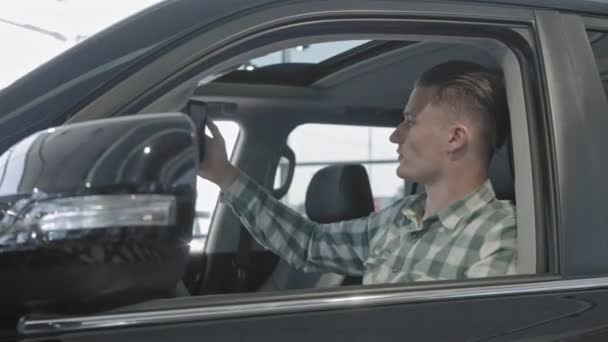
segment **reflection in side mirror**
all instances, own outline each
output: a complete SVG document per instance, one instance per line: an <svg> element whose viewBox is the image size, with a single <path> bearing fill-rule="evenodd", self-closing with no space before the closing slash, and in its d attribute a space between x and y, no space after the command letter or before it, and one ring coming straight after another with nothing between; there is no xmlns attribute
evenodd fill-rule
<svg viewBox="0 0 608 342"><path fill-rule="evenodd" d="M85 312L128 303L164 294L174 288L182 275L186 264L194 214L198 157L197 140L191 120L183 114L149 114L67 125L37 133L25 139L0 156L0 260L0 316L12 318L24 312L41 311L64 312Z"/></svg>

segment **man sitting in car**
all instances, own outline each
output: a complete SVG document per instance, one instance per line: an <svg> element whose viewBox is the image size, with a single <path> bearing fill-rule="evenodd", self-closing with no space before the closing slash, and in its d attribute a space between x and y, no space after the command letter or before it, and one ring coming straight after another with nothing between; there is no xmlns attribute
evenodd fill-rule
<svg viewBox="0 0 608 342"><path fill-rule="evenodd" d="M425 193L405 197L388 207L365 218L330 224L319 224L311 221L285 206L228 161L224 141L217 127L210 121L209 126L213 138L206 136L206 157L200 166L200 175L218 185L222 191L221 200L232 208L255 239L301 271L334 272L349 275L362 275L364 284L429 280L453 280L514 274L516 261L516 223L514 206L510 202L497 200L488 175L489 163L496 148L502 144L507 134L508 116L504 87L499 76L478 64L462 61L451 61L436 66L423 73L417 81L403 112L403 120L390 136L390 141L396 144L399 162L396 172L400 178L424 185Z"/></svg>

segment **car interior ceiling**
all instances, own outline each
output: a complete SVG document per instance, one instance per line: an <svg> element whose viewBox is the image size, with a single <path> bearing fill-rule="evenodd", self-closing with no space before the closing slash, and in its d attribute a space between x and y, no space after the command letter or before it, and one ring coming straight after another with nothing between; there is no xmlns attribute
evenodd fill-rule
<svg viewBox="0 0 608 342"><path fill-rule="evenodd" d="M388 53L374 55L326 75L308 85L249 84L242 78L227 77L196 87L191 98L212 104L210 115L213 119L237 120L245 133L234 156L237 165L258 182L270 186L276 170L281 151L290 132L299 125L307 122L367 125L393 127L401 120L401 112L414 82L420 72L438 63L452 59L470 60L494 68L499 66L487 50L470 45L433 42L405 44ZM206 246L206 258L203 277L206 284L200 288L200 294L225 293L235 292L233 281L228 274L232 264L231 260L238 251L241 223L228 209L220 204L216 211ZM257 259L252 266L258 277L251 283L248 291L333 286L336 278L324 282L319 274L307 278L280 262L257 244L252 249L251 259ZM491 162L490 175L499 199L515 200L514 169L511 143L509 139L497 152ZM353 196L353 194L335 192L334 196ZM353 182L362 184L367 175L358 179ZM336 214L336 219L347 219L346 215ZM309 191L315 192L315 184L310 183ZM345 168L334 172L348 174ZM311 219L318 219L313 209ZM331 191L332 187L327 187L322 191ZM368 199L358 197L361 202ZM266 125L272 121L272 128Z"/></svg>

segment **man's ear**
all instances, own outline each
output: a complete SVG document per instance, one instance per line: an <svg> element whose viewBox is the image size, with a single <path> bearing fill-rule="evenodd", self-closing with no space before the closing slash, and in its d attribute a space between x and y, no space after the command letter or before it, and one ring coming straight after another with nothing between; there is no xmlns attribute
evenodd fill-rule
<svg viewBox="0 0 608 342"><path fill-rule="evenodd" d="M468 144L470 140L470 136L471 132L469 127L463 124L458 123L449 128L448 135L447 149L448 153L454 153L463 150Z"/></svg>

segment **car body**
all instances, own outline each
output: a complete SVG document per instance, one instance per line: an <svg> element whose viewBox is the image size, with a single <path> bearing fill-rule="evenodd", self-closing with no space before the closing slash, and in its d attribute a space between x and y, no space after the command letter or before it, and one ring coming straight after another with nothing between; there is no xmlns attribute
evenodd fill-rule
<svg viewBox="0 0 608 342"><path fill-rule="evenodd" d="M232 160L254 178L271 188L290 131L304 123L369 125L391 128L400 120L400 107L418 70L444 57L497 58L507 79L513 139L512 148L520 231L521 275L503 278L407 284L356 285L323 288L306 285L261 291L280 263L267 251L244 239L239 220L220 204L212 215L204 254L194 253L183 280L193 296L155 299L85 315L55 315L32 313L4 328L0 337L28 341L71 341L242 340L279 341L341 340L596 341L608 339L608 229L608 211L603 207L608 188L605 172L608 168L608 103L602 85L604 68L587 31L608 32L608 5L590 1L306 1L237 0L211 1L176 0L163 2L101 32L28 74L0 93L0 151L4 151L31 133L70 123L134 114L180 111L190 99L214 103L211 118L236 120L244 132L236 145ZM244 61L291 46L316 43L316 38L343 40L355 35L376 42L320 70L310 66L287 70L258 70L257 74L234 71ZM391 52L415 51L420 56L391 60ZM243 265L250 274L243 285L235 274ZM426 37L453 37L455 46L443 39L425 41ZM469 56L470 44L485 54ZM406 72L400 85L395 70Z"/></svg>

